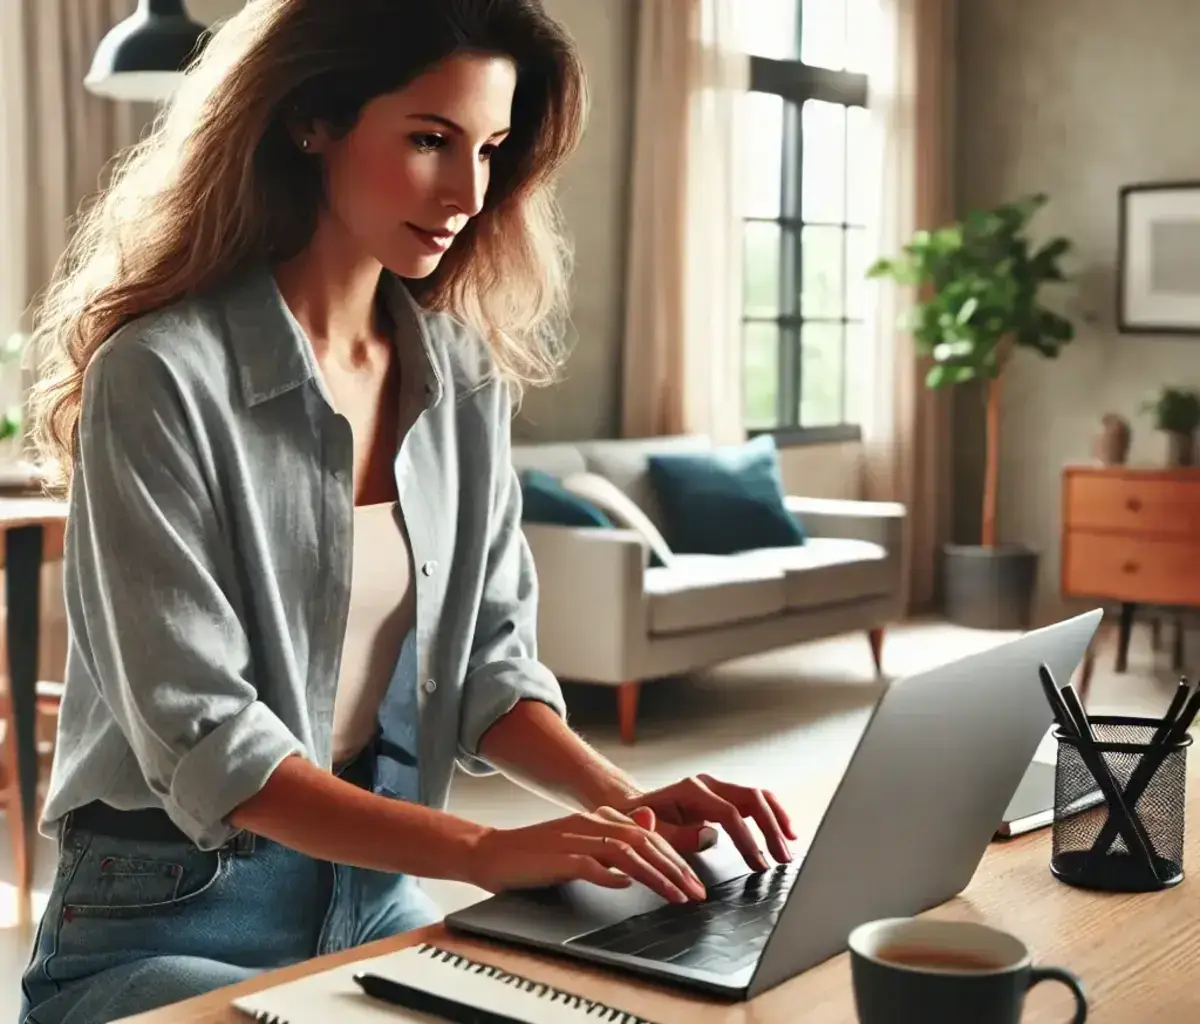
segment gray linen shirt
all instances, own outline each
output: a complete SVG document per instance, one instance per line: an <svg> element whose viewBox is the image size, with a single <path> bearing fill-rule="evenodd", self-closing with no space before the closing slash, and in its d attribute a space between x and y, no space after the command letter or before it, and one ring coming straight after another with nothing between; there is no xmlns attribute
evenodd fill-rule
<svg viewBox="0 0 1200 1024"><path fill-rule="evenodd" d="M64 572L70 640L57 750L40 829L49 836L67 811L97 799L121 809L161 807L200 848L217 848L236 835L226 816L260 789L282 759L297 753L329 769L334 700L349 601L353 516L351 428L332 408L310 346L265 267L224 288L138 319L107 340L86 371L79 449L71 492ZM477 753L482 734L521 699L539 699L566 717L558 681L536 658L536 575L520 526L521 495L510 457L509 389L491 377L485 345L449 317L422 311L399 281L386 277L402 368L424 395L415 423L398 440L394 468L415 570L421 801L444 807L456 762L473 774L494 770Z"/></svg>

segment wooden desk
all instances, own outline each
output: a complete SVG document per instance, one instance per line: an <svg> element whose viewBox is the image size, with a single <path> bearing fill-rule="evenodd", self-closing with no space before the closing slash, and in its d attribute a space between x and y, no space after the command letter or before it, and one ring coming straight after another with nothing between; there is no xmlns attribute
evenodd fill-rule
<svg viewBox="0 0 1200 1024"><path fill-rule="evenodd" d="M1013 932L1029 946L1037 963L1069 967L1083 978L1091 1005L1089 1024L1142 1024L1151 1018L1173 1023L1200 1020L1200 989L1192 983L1194 965L1200 957L1200 832L1193 828L1187 834L1184 881L1172 891L1144 895L1096 894L1070 888L1049 875L1050 830L991 846L965 893L928 913L935 918L979 921ZM848 955L841 954L748 1003L718 1003L566 961L535 956L506 947L463 939L438 926L288 968L182 1003L128 1019L122 1024L245 1024L248 1019L229 1008L231 996L259 989L326 967L384 953L420 941L437 943L498 966L636 1012L658 1024L836 1024L855 1024ZM1060 1024L1071 1019L1072 1001L1064 988L1046 984L1031 992L1022 1024ZM810 785L806 793L785 797L803 838L812 835L839 779L831 777ZM1200 809L1200 756L1190 759L1188 806L1192 823Z"/></svg>
<svg viewBox="0 0 1200 1024"><path fill-rule="evenodd" d="M1115 671L1124 673L1134 616L1139 605L1171 608L1200 607L1200 467L1186 468L1071 466L1063 471L1061 566L1061 592L1064 598L1109 600L1120 604ZM1109 630L1106 623L1084 660L1081 685L1085 692L1092 673L1095 649ZM1176 670L1182 669L1181 637L1176 637Z"/></svg>
<svg viewBox="0 0 1200 1024"><path fill-rule="evenodd" d="M36 801L38 765L36 733L36 693L39 663L41 572L45 550L62 550L67 514L66 502L36 497L0 497L0 529L3 533L5 581L5 610L4 643L6 648L9 697L6 703L8 737L8 788L6 806L13 847L15 879L18 891L20 923L27 926L32 920L30 901L33 864L33 846L36 839Z"/></svg>

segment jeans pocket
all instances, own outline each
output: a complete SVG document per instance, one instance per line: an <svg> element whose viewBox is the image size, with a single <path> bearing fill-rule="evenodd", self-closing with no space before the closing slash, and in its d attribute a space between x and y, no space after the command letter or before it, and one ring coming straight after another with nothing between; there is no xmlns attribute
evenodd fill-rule
<svg viewBox="0 0 1200 1024"><path fill-rule="evenodd" d="M150 842L133 844L127 841L92 835L80 859L63 898L65 916L123 918L153 915L180 908L199 899L218 883L226 867L227 854L221 851L204 851L185 843Z"/></svg>

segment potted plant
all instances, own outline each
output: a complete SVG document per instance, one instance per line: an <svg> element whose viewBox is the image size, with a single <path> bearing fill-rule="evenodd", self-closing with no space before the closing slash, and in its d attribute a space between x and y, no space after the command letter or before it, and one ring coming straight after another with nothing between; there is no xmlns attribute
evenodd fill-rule
<svg viewBox="0 0 1200 1024"><path fill-rule="evenodd" d="M1031 620L1039 553L1022 545L997 543L996 529L1001 381L1010 360L1021 348L1054 359L1075 334L1071 321L1039 304L1042 285L1066 280L1058 261L1071 248L1068 239L1057 236L1036 247L1027 233L1030 220L1047 203L1047 196L1038 194L992 209L972 211L965 219L933 231L918 231L899 257L880 259L868 270L868 277L886 277L917 289L917 300L902 328L912 335L918 354L930 362L926 378L928 388L941 388L972 381L982 382L986 401L986 441L981 544L944 546L943 591L947 618L960 624L993 629L1026 628Z"/></svg>
<svg viewBox="0 0 1200 1024"><path fill-rule="evenodd" d="M1200 425L1200 391L1164 386L1155 400L1146 403L1142 410L1154 414L1156 428L1166 434L1168 445L1167 464L1171 466L1191 466L1195 464L1195 434Z"/></svg>
<svg viewBox="0 0 1200 1024"><path fill-rule="evenodd" d="M15 405L0 414L0 443L6 444L22 435L24 424L23 406ZM28 340L26 335L14 332L0 347L0 372L6 364L15 362L19 364Z"/></svg>

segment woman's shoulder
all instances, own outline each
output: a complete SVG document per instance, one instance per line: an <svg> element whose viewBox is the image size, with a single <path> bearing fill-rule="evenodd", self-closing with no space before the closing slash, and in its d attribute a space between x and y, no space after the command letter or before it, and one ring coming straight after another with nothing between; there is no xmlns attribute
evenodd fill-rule
<svg viewBox="0 0 1200 1024"><path fill-rule="evenodd" d="M112 383L123 383L142 388L169 385L182 390L212 389L229 375L229 359L223 323L215 293L203 293L182 298L131 319L104 341L89 364L86 375Z"/></svg>

